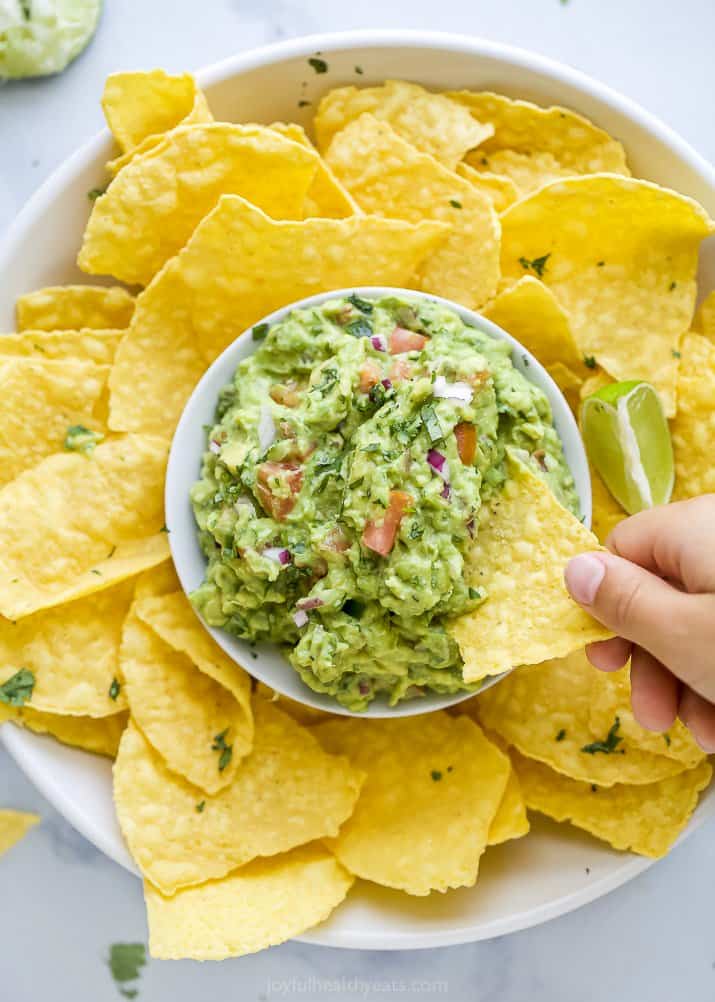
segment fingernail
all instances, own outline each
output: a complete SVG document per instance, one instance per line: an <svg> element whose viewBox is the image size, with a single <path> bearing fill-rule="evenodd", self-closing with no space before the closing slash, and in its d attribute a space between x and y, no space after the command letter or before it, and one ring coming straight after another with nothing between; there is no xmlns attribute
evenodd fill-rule
<svg viewBox="0 0 715 1002"><path fill-rule="evenodd" d="M606 570L604 562L595 554L587 553L574 558L568 563L564 574L566 586L572 597L582 605L592 605Z"/></svg>

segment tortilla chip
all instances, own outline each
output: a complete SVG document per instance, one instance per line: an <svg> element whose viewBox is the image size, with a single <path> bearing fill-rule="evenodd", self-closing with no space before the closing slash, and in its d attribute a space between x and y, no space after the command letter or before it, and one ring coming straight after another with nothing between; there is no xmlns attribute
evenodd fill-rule
<svg viewBox="0 0 715 1002"><path fill-rule="evenodd" d="M357 876L419 896L455 887L472 886L477 880L480 857L487 845L490 829L505 791L510 769L508 757L487 739L479 727L469 717L436 712L418 717L371 720L352 718L318 725L313 731L329 752L346 754L352 763L367 773L365 784L353 814L328 845L342 864Z"/></svg>
<svg viewBox="0 0 715 1002"><path fill-rule="evenodd" d="M84 426L104 436L106 429L98 413L98 404L109 373L109 367L75 360L47 361L30 358L4 358L0 354L0 488L54 453L64 451L67 432L74 426Z"/></svg>
<svg viewBox="0 0 715 1002"><path fill-rule="evenodd" d="M527 835L530 829L530 825L527 815L525 802L517 774L513 768L510 771L506 787L503 796L489 830L488 845L493 846Z"/></svg>
<svg viewBox="0 0 715 1002"><path fill-rule="evenodd" d="M303 218L319 217L342 218L357 214L361 211L354 200L340 183L328 165L320 158L316 172L304 201L302 214ZM294 123L275 122L269 127L284 136L310 149L314 149L302 127Z"/></svg>
<svg viewBox="0 0 715 1002"><path fill-rule="evenodd" d="M715 491L715 342L708 340L704 335L688 333L682 342L678 388L678 412L671 425L676 475L673 500L680 500Z"/></svg>
<svg viewBox="0 0 715 1002"><path fill-rule="evenodd" d="M134 296L119 286L109 287L81 285L67 285L43 288L20 296L16 303L17 331L70 331L84 329L122 329L129 325L134 309Z"/></svg>
<svg viewBox="0 0 715 1002"><path fill-rule="evenodd" d="M214 208L221 194L239 194L274 218L300 218L304 199L317 169L317 154L263 126L247 126L224 123L211 123L172 130L147 154L135 158L120 173L104 196L95 201L78 257L79 267L91 274L110 274L130 284L147 285L165 262L182 248L201 219Z"/></svg>
<svg viewBox="0 0 715 1002"><path fill-rule="evenodd" d="M661 395L668 417L674 414L680 340L689 325L695 301L699 242L714 229L703 208L692 200L642 180L604 175L572 178L548 186L510 207L502 216L502 271L515 282L529 270L538 274L570 316L572 328L582 354L595 359L615 380L643 379L652 383Z"/></svg>
<svg viewBox="0 0 715 1002"><path fill-rule="evenodd" d="M545 152L540 152L530 155L511 150L504 150L488 155L478 150L467 156L466 164L476 171L505 178L513 184L517 193L517 199L521 199L545 185L574 175L573 170L561 166L552 154Z"/></svg>
<svg viewBox="0 0 715 1002"><path fill-rule="evenodd" d="M399 136L416 149L433 157L450 169L454 169L467 151L478 146L494 132L492 126L477 122L469 111L446 96L432 93L413 83L391 80L381 86L359 89L352 86L333 89L322 98L314 122L318 148L324 154L335 135L364 113L369 113L379 120L388 123Z"/></svg>
<svg viewBox="0 0 715 1002"><path fill-rule="evenodd" d="M536 664L550 657L562 657L590 642L613 635L580 608L569 596L563 581L563 570L569 559L581 552L598 549L596 538L558 502L545 482L518 461L509 458L510 479L480 512L477 534L466 560L467 573L472 584L486 590L487 600L475 610L451 621L447 628L458 644L464 663L464 680L471 683L522 664Z"/></svg>
<svg viewBox="0 0 715 1002"><path fill-rule="evenodd" d="M593 367L593 374L586 379L583 383L580 392L580 399L584 400L606 386L611 385L614 381L604 370L594 365Z"/></svg>
<svg viewBox="0 0 715 1002"><path fill-rule="evenodd" d="M501 327L513 336L544 365L561 388L572 390L580 386L588 371L585 366L572 331L569 316L559 304L552 291L535 277L527 275L501 293L482 311L484 316ZM566 384L562 387L560 380Z"/></svg>
<svg viewBox="0 0 715 1002"><path fill-rule="evenodd" d="M582 650L568 657L517 670L478 696L477 710L480 721L523 754L545 763L559 772L572 778L606 787L618 783L644 784L658 781L683 771L685 765L669 758L643 751L620 733L620 725L614 717L605 732L593 733L590 727L589 710L593 676L596 670L590 666ZM606 742L611 751L595 749L593 743ZM614 732L609 742L607 737L612 728Z"/></svg>
<svg viewBox="0 0 715 1002"><path fill-rule="evenodd" d="M132 150L148 137L156 136L180 125L213 121L203 94L199 89L193 77L188 73L172 76L161 70L111 73L107 78L101 103L109 127L123 152Z"/></svg>
<svg viewBox="0 0 715 1002"><path fill-rule="evenodd" d="M329 720L334 720L338 715L296 701L275 691L263 682L257 681L255 688L255 695L268 701L290 716L300 724L307 726Z"/></svg>
<svg viewBox="0 0 715 1002"><path fill-rule="evenodd" d="M448 93L449 97L468 108L478 122L491 124L494 130L493 135L485 139L478 151L467 156L468 163L474 161L482 167L481 158L486 157L491 164L486 168L498 174L511 175L499 154L516 154L528 161L545 163L547 158L553 161L554 167L561 175L588 174L605 172L628 175L625 151L621 144L584 117L569 109L557 106L541 107L528 101L512 99L503 95L490 92L457 91ZM531 185L524 185L524 178L519 178L518 187L522 195L539 186L536 170Z"/></svg>
<svg viewBox="0 0 715 1002"><path fill-rule="evenodd" d="M616 672L596 672L592 674L589 714L589 727L594 734L606 734L617 716L620 723L619 732L633 747L683 763L685 768L693 768L705 758L705 754L698 745L690 732L678 718L667 732L661 733L646 730L636 721L631 707L630 668L626 667Z"/></svg>
<svg viewBox="0 0 715 1002"><path fill-rule="evenodd" d="M255 730L254 749L243 761L231 785L209 798L181 777L171 773L135 725L130 724L122 740L114 772L115 801L120 824L128 846L142 873L165 894L221 876L259 856L272 856L318 838L334 835L353 809L364 777L343 758L326 755L312 734L260 698L253 702Z"/></svg>
<svg viewBox="0 0 715 1002"><path fill-rule="evenodd" d="M500 213L519 198L518 189L510 178L487 172L479 172L464 162L458 164L456 168L457 174L467 180L475 187L489 198L496 212Z"/></svg>
<svg viewBox="0 0 715 1002"><path fill-rule="evenodd" d="M499 222L490 200L467 181L444 167L430 155L421 153L404 140L386 123L366 114L359 117L334 137L325 155L326 161L363 210L369 213L389 215L413 223L428 219L448 224L452 229L443 244L423 262L415 277L415 288L456 300L469 308L479 308L495 294L499 277Z"/></svg>
<svg viewBox="0 0 715 1002"><path fill-rule="evenodd" d="M171 770L212 795L232 782L243 758L250 752L253 742L253 720L250 703L250 677L224 654L205 632L181 593L173 596L149 597L136 602L124 626L120 656L120 668L133 719ZM181 634L185 615L174 616L175 598L187 606L188 616L194 620L188 629L204 635L186 645ZM171 627L176 620L179 628L168 638L154 625L158 619L160 626ZM209 650L210 659L197 657L194 650L205 645Z"/></svg>
<svg viewBox="0 0 715 1002"><path fill-rule="evenodd" d="M115 759L119 746L120 739L128 721L128 714L123 712L100 718L52 714L34 710L27 706L15 708L0 704L0 724L8 720L36 733L49 735L64 744L92 753Z"/></svg>
<svg viewBox="0 0 715 1002"><path fill-rule="evenodd" d="M31 329L18 333L0 334L0 360L16 357L48 361L73 360L91 362L101 365L109 365L113 362L117 347L124 333L122 330L93 330L89 329L48 331Z"/></svg>
<svg viewBox="0 0 715 1002"><path fill-rule="evenodd" d="M715 290L707 295L700 305L696 313L693 324L693 328L696 332L701 333L715 344Z"/></svg>
<svg viewBox="0 0 715 1002"><path fill-rule="evenodd" d="M90 455L73 452L51 456L0 489L0 614L13 620L105 588L164 560L168 555L167 533L162 533L164 476L168 444L162 439L131 434L100 443Z"/></svg>
<svg viewBox="0 0 715 1002"><path fill-rule="evenodd" d="M605 544L608 537L617 524L629 516L611 494L598 473L591 467L590 472L592 492L592 531L601 543Z"/></svg>
<svg viewBox="0 0 715 1002"><path fill-rule="evenodd" d="M0 857L16 844L34 827L41 821L39 815L8 809L0 809Z"/></svg>
<svg viewBox="0 0 715 1002"><path fill-rule="evenodd" d="M620 850L629 850L648 857L658 858L666 854L685 827L697 803L699 794L710 783L712 768L706 760L695 768L659 781L636 786L619 784L603 788L568 778L533 760L514 754L513 759L528 807L561 822L568 821Z"/></svg>
<svg viewBox="0 0 715 1002"><path fill-rule="evenodd" d="M354 879L324 848L314 844L301 847L271 859L255 861L224 878L177 892L173 897L166 897L147 881L144 888L148 917L150 955L156 959L173 959L218 960L250 954L292 938L326 919L345 897Z"/></svg>
<svg viewBox="0 0 715 1002"><path fill-rule="evenodd" d="M41 611L16 622L0 618L0 685L22 666L34 674L35 682L30 708L49 713L96 717L107 717L127 707L123 688L111 698L110 690L119 670L119 648L123 621L129 609L134 591L134 580L126 580L111 587L57 607Z"/></svg>
<svg viewBox="0 0 715 1002"><path fill-rule="evenodd" d="M110 427L119 430L151 430L171 435L184 403L209 362L249 326L282 305L319 292L342 287L379 284L405 286L423 258L443 239L447 229L439 223L424 221L416 225L359 215L340 220L274 221L238 196L222 196L216 209L200 223L185 248L163 268L139 299L133 322L119 348L110 379L111 398Z"/></svg>
<svg viewBox="0 0 715 1002"><path fill-rule="evenodd" d="M134 596L137 602L149 596L167 595L180 589L181 585L177 576L172 560L169 558L138 576Z"/></svg>

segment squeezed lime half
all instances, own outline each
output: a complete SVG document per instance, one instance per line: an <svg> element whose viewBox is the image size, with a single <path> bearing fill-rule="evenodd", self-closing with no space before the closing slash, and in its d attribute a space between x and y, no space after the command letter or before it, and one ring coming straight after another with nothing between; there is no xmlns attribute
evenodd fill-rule
<svg viewBox="0 0 715 1002"><path fill-rule="evenodd" d="M582 433L589 459L614 497L629 515L670 501L674 480L673 450L668 425L658 393L652 385L643 381L624 381L608 385L587 398L582 405L581 421Z"/></svg>
<svg viewBox="0 0 715 1002"><path fill-rule="evenodd" d="M95 32L101 11L102 0L0 0L0 79L43 76L60 72L85 48Z"/></svg>

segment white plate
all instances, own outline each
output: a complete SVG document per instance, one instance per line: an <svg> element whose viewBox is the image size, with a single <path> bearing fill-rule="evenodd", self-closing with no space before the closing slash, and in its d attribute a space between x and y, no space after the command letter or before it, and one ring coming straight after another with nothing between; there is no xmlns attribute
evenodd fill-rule
<svg viewBox="0 0 715 1002"><path fill-rule="evenodd" d="M308 122L313 108L297 109L299 98L313 100L328 87L344 83L373 84L389 77L411 79L436 88L489 88L516 96L568 105L589 116L625 143L634 173L694 196L715 216L715 171L672 131L629 101L574 70L526 52L482 40L434 33L356 32L299 39L231 58L199 74L217 119L272 121L278 119ZM307 942L364 949L420 948L475 941L525 928L569 911L612 890L646 868L651 861L616 852L566 826L535 820L533 833L525 839L489 850L484 859L477 887L419 899L363 884L327 923L301 938ZM15 296L46 284L88 280L75 267L74 259L88 213L87 191L104 180L103 164L114 152L108 135L103 132L75 154L42 187L18 217L0 251L0 330L12 329ZM28 776L76 828L116 861L133 871L114 816L111 795L111 769L108 763L6 724L2 734L6 745ZM701 290L715 286L715 240L711 239L703 255ZM689 825L689 832L715 811L715 788L709 788ZM319 51L328 60L329 72L317 77L306 59ZM354 65L361 65L365 74L356 78Z"/></svg>

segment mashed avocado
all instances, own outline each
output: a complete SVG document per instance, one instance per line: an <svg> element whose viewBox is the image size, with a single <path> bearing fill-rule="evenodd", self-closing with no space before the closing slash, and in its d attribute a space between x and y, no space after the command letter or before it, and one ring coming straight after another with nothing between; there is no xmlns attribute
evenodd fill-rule
<svg viewBox="0 0 715 1002"><path fill-rule="evenodd" d="M474 609L487 595L465 585L464 560L480 505L505 482L505 448L517 447L565 506L577 514L578 500L545 396L512 366L509 346L465 325L455 313L435 303L394 298L368 301L355 295L294 312L275 326L259 325L253 333L261 346L238 366L233 381L222 390L199 481L190 492L203 550L209 560L204 581L191 598L205 621L249 641L270 640L282 645L291 664L311 689L330 694L351 710L363 710L376 695L383 692L392 704L428 689L446 694L466 690L458 648L443 628L446 618Z"/></svg>

